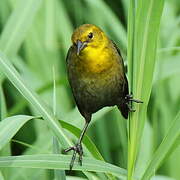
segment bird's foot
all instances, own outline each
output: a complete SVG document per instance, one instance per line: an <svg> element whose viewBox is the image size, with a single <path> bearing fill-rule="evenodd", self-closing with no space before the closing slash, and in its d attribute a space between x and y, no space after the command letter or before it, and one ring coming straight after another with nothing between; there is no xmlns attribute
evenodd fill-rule
<svg viewBox="0 0 180 180"><path fill-rule="evenodd" d="M143 103L143 101L135 99L133 99L133 95L132 94L128 94L127 96L126 94L125 100L126 98L126 103L130 112L134 112L137 110L131 108L133 107L130 105L133 105L129 102Z"/></svg>
<svg viewBox="0 0 180 180"><path fill-rule="evenodd" d="M78 153L79 157L79 163L82 167L82 163L83 149L81 143L77 143L75 146L68 148L65 150L63 151L68 152L72 150L74 151L73 154L70 164L70 172L72 170L74 163L74 162L76 158L76 154Z"/></svg>
<svg viewBox="0 0 180 180"><path fill-rule="evenodd" d="M143 103L143 101L135 99L133 99L133 95L132 94L128 94L128 96L127 94L125 98L129 104L129 102Z"/></svg>
<svg viewBox="0 0 180 180"><path fill-rule="evenodd" d="M136 110L132 108L132 106L128 103L130 102L126 102L129 112L135 112Z"/></svg>

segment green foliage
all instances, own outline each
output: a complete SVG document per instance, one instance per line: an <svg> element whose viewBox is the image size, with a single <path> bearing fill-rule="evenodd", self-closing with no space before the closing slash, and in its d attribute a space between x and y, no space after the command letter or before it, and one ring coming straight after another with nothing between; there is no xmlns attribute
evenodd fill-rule
<svg viewBox="0 0 180 180"><path fill-rule="evenodd" d="M180 179L180 151L179 147L180 130L180 119L179 115L180 93L179 79L180 71L179 67L180 52L179 1L175 0L140 0L136 1L85 0L68 1L62 0L15 0L1 0L0 11L0 127L0 179L4 180L35 179L100 179L140 179L144 180L153 179ZM71 43L70 39L73 29L83 23L93 23L102 28L117 44L120 48L125 62L128 66L128 76L130 88L135 98L143 100L143 104L132 104L136 112L131 114L128 122L123 119L118 110L114 107L105 108L94 114L88 132L83 141L84 153L83 166L81 167L76 160L73 173L68 171L71 155L63 155L63 149L76 142L84 123L83 119L76 107L67 81L65 56ZM36 118L41 116L41 120Z"/></svg>

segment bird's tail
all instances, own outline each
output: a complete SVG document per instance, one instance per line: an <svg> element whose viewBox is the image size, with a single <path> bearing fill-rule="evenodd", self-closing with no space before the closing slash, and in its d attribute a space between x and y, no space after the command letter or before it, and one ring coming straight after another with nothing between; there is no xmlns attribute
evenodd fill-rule
<svg viewBox="0 0 180 180"><path fill-rule="evenodd" d="M124 103L120 105L119 104L118 108L120 111L122 115L125 119L128 119L129 109L127 104L125 103Z"/></svg>

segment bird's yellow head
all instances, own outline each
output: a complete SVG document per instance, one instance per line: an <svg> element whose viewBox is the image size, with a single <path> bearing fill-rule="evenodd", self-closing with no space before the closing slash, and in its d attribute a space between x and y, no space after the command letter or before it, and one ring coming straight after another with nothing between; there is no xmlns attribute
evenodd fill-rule
<svg viewBox="0 0 180 180"><path fill-rule="evenodd" d="M75 30L72 36L72 42L77 48L77 55L81 55L79 54L82 53L86 51L88 51L92 49L99 48L103 47L104 43L106 43L108 39L107 38L102 30L96 26L91 24L83 24Z"/></svg>

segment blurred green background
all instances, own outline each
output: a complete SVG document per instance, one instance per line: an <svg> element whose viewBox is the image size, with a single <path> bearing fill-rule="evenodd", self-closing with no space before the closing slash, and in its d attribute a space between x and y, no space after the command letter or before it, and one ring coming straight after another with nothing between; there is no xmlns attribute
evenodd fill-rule
<svg viewBox="0 0 180 180"><path fill-rule="evenodd" d="M101 27L116 43L120 48L126 65L127 63L127 30L128 0L62 0L1 0L0 5L0 50L4 52L9 58L23 78L39 95L50 108L54 110L58 119L65 121L79 128L83 127L84 121L77 109L75 105L67 79L66 70L66 54L71 44L71 35L74 29L80 25L86 23L91 23ZM171 122L174 118L180 108L180 0L166 0L162 17L158 41L158 46L152 91L148 108L148 120L145 125L140 151L138 155L137 163L140 168L136 170L136 174L141 174L147 163L167 132ZM94 115L87 133L99 150L106 161L121 167L127 170L127 122L122 117L117 108L105 108ZM0 156L11 155L19 155L49 153L52 152L53 137L52 132L43 121L32 120L26 123L13 138L0 152ZM39 115L36 108L28 103L9 81L0 74L1 86L1 119L19 114L34 115ZM48 170L15 168L4 169L1 172L5 179L13 180L28 179L54 179L53 171ZM163 179L172 179L176 180L180 179L180 149L178 146L172 154L160 167L154 176L162 176ZM67 174L86 178L81 172L72 172ZM67 131L67 136L75 142L77 140L71 133ZM56 81L56 93L54 93L53 84L54 78ZM56 94L56 100L53 101L54 94Z"/></svg>

